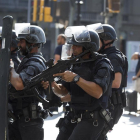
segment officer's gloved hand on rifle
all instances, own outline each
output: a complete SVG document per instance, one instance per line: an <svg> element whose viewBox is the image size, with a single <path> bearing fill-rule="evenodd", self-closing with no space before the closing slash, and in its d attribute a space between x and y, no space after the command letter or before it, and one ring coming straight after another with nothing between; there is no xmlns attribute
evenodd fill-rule
<svg viewBox="0 0 140 140"><path fill-rule="evenodd" d="M41 83L43 88L46 89L49 87L49 82L47 80L46 82L42 81Z"/></svg>
<svg viewBox="0 0 140 140"><path fill-rule="evenodd" d="M54 97L55 95L54 96L53 94L52 99L53 100L49 101L49 106L52 107L60 107L62 104L61 100L58 100L58 98L55 99ZM48 81L44 82L43 80L41 83L43 88L46 89L50 86L51 86L52 86L54 82L53 81L51 85L50 85ZM52 91L52 93L53 93L53 92Z"/></svg>

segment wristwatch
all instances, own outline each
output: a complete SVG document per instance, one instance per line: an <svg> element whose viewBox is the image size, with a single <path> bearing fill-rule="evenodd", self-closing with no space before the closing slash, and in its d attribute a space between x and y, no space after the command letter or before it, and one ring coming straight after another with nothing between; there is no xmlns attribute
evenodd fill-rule
<svg viewBox="0 0 140 140"><path fill-rule="evenodd" d="M79 81L80 77L81 76L77 75L73 78L73 82L76 83Z"/></svg>

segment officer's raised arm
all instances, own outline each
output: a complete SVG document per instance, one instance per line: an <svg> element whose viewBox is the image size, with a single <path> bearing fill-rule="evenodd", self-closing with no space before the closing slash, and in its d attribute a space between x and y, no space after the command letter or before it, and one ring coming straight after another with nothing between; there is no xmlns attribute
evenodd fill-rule
<svg viewBox="0 0 140 140"><path fill-rule="evenodd" d="M16 90L23 90L24 88L23 82L19 75L20 74L17 74L14 68L14 67L11 66L10 75L10 80L11 84L15 87Z"/></svg>

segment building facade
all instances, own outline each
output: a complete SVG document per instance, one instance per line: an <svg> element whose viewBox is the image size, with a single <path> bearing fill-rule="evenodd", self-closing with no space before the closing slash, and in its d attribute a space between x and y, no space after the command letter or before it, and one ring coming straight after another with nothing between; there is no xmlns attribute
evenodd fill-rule
<svg viewBox="0 0 140 140"><path fill-rule="evenodd" d="M106 18L107 23L111 24L116 30L118 35L119 40L119 44L117 44L118 48L120 48L125 54L126 52L129 48L130 44L138 44L140 43L135 43L140 41L140 7L139 9L140 1L138 0L120 0L120 13L110 13L108 4L109 0L106 0L106 4L105 2L104 4L105 0L82 0L83 2L84 3L80 5L80 11L78 11L79 9L78 4L75 3L79 1L77 0L43 0L45 1L44 6L48 6L51 7L51 16L53 17L53 21L51 22L45 22L41 21L32 22L33 8L34 0L6 0L0 0L0 27L2 24L2 19L5 15L9 15L13 16L14 20L14 24L16 22L27 22L29 17L28 17L30 12L30 21L32 24L36 24L42 27L45 31L48 44L46 45L49 49L48 48L48 53L46 59L53 57L53 53L56 46L57 46L56 42L57 36L59 33L63 33L65 28L69 25L78 25L78 24L77 20L81 20L79 25L88 25L86 24L100 23L98 22L104 23ZM37 15L37 19L39 15L39 6L40 0L38 0ZM135 50L139 50L139 46L140 46L136 45L137 46ZM29 10L28 3L30 1L30 8Z"/></svg>

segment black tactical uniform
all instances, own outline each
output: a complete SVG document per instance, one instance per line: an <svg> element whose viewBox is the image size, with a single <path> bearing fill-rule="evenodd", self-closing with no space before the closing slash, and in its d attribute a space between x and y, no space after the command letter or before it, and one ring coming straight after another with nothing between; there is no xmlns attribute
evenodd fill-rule
<svg viewBox="0 0 140 140"><path fill-rule="evenodd" d="M70 42L67 43L77 45L82 45L85 51L92 47L91 56L92 58L94 55L94 61L80 63L80 64L73 65L72 72L76 73L77 74L82 78L88 81L89 81L93 82L97 84L101 87L103 91L103 95L98 99L97 99L93 97L88 94L74 82L62 82L63 86L67 89L71 96L70 109L69 113L66 115L64 119L60 119L60 120L57 125L58 125L60 130L57 140L84 140L97 139L100 135L101 132L104 127L105 121L104 117L101 115L102 109L106 109L108 105L108 99L110 95L111 91L112 79L113 81L114 75L112 68L111 70L111 65L109 61L104 56L94 53L94 51L97 51L97 47L95 50L95 46L99 47L99 39L97 34L93 31L89 31L90 35L92 44L91 46L87 43L89 45L87 49L86 44L86 43L81 44L76 41L76 39L72 38ZM107 111L104 110L106 115Z"/></svg>
<svg viewBox="0 0 140 140"><path fill-rule="evenodd" d="M111 128L116 124L117 124L123 112L123 106L124 108L126 104L126 100L125 93L122 93L122 88L126 87L127 80L127 76L128 64L127 59L124 54L117 49L113 46L110 47L105 49L106 46L110 44L113 44L114 41L118 39L117 38L115 30L113 27L107 24L102 24L104 31L103 33L99 33L99 36L103 46L102 47L99 52L99 53L104 54L106 54L108 58L113 66L115 74L116 73L121 73L122 77L122 79L121 83L120 88L112 88L111 104L110 105L109 110L110 108L111 115L113 119L112 120L110 123ZM99 140L105 139L103 135L108 132L110 128L106 126L104 130L103 131L104 134L100 136ZM104 41L102 40L113 40L110 43L104 44ZM113 105L112 107L111 105L112 103Z"/></svg>
<svg viewBox="0 0 140 140"><path fill-rule="evenodd" d="M121 72L122 76L126 75L124 73L124 60L122 56L122 54L119 50L114 47L116 46L111 46L113 47L108 48L101 52L104 54L107 54L107 56L111 62L111 63L113 66L115 73L119 72L120 74ZM117 88L112 88L112 96L111 100L114 106L114 109L112 113L113 121L113 125L118 123L119 120L123 112L123 105L121 97L122 95L122 82L120 88L116 89Z"/></svg>
<svg viewBox="0 0 140 140"><path fill-rule="evenodd" d="M42 116L42 110L40 106L38 106L39 100L34 96L27 97L17 98L16 99L10 98L10 103L12 104L13 110L13 119L15 119L13 123L9 124L9 140L43 140L44 138L43 122L44 122ZM44 70L46 69L45 60L40 53L30 53L31 49L27 48L27 54L23 59L17 69L17 75L18 73L25 87L26 85L28 80L29 80L36 75L40 73ZM46 39L45 40L45 35L42 29L36 26L30 26L27 28L30 28L30 33L23 36L22 33L18 35L18 38L25 39L29 43L33 42L34 43L45 43ZM38 85L38 90L42 97L44 97L45 93L45 91L41 85L42 84ZM33 90L26 90L28 91L23 91L28 95L33 94ZM14 92L15 91L14 87L11 87L10 92ZM21 94L22 96L22 91L17 91L19 95ZM28 36L28 38L25 37Z"/></svg>
<svg viewBox="0 0 140 140"><path fill-rule="evenodd" d="M103 24L104 33L99 33L99 36L101 40L103 45L100 51L100 53L105 54L107 54L107 56L111 62L114 68L115 73L119 72L120 73L122 74L122 78L120 88L116 89L113 88L112 91L112 95L111 100L113 104L115 107L113 112L112 113L113 121L113 125L117 123L121 116L123 111L123 106L125 106L125 94L122 94L122 88L125 88L127 84L127 78L128 64L127 59L124 54L117 49L113 46L110 47L105 49L105 45L106 46L109 44L112 44L117 38L115 30L113 27L107 24ZM104 40L111 40L113 41L107 44L104 44L103 41Z"/></svg>
<svg viewBox="0 0 140 140"><path fill-rule="evenodd" d="M43 139L43 127L42 129L43 123L43 119L38 116L40 114L36 114L34 117L32 113L38 113L36 112L40 110L32 110L31 107L35 105L37 109L38 105L38 101L39 102L35 97L24 97L26 98L19 99L12 101L11 101L13 109L14 114L17 119L14 123L10 125L9 132L13 137L13 135L18 139L16 140L20 140L18 137L18 136L23 138L21 139L30 139L28 140L37 139L35 140ZM17 72L20 76L23 82L24 86L26 86L26 81L33 77L41 72L46 69L45 65L43 61L44 61L43 57L39 54L29 54L25 57L24 57L21 63L18 67ZM42 87L39 88L41 93L44 91ZM19 129L21 133L17 133L15 129ZM34 126L34 127L32 126L33 124ZM20 91L19 92L20 94ZM11 136L10 137L11 139Z"/></svg>

